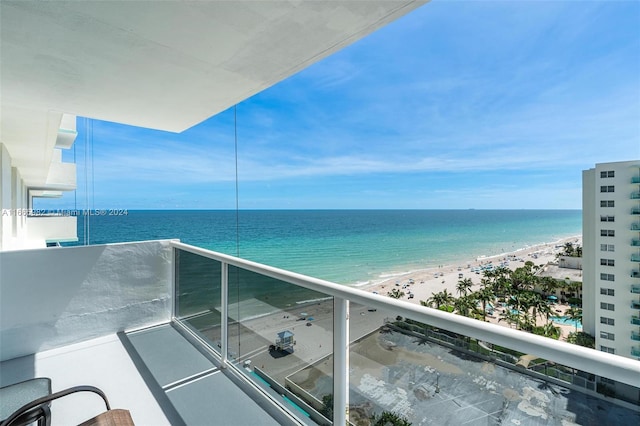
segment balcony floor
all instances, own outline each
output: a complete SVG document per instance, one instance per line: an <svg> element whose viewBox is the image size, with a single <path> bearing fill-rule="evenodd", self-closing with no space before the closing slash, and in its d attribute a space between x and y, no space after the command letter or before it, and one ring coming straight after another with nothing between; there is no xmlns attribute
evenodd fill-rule
<svg viewBox="0 0 640 426"><path fill-rule="evenodd" d="M36 377L51 377L53 392L81 384L94 385L105 392L113 408L122 408L130 410L134 422L139 425L198 425L202 424L273 425L283 424L282 414L267 398L253 398L231 377L201 352L169 324L130 333L112 335L32 355L5 361L0 364L0 385L2 386ZM77 424L105 410L104 404L96 396L82 393L67 396L52 403L52 424Z"/></svg>

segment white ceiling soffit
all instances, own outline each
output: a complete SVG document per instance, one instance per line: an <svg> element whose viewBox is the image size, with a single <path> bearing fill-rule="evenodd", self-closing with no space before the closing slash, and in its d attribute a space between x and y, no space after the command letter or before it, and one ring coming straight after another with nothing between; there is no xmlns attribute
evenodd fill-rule
<svg viewBox="0 0 640 426"><path fill-rule="evenodd" d="M2 142L9 143L21 133L8 122L15 115L12 110L31 111L42 122L51 112L72 114L121 123L176 132L182 131L261 91L422 5L425 1L402 0L388 1L71 1L4 1L0 3L1 44Z"/></svg>

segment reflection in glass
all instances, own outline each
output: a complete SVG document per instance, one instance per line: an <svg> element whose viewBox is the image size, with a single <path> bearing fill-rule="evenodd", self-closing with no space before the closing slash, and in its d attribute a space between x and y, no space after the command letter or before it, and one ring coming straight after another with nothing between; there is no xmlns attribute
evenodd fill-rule
<svg viewBox="0 0 640 426"><path fill-rule="evenodd" d="M333 348L333 298L329 296L240 268L229 266L229 359L263 386L269 386L285 396L288 404L304 415L309 415L309 406L331 419L331 395L333 391L333 365L330 358Z"/></svg>
<svg viewBox="0 0 640 426"><path fill-rule="evenodd" d="M175 275L176 297L176 317L184 321L209 341L215 349L220 350L221 298L221 262L203 256L182 250L175 249L176 271Z"/></svg>

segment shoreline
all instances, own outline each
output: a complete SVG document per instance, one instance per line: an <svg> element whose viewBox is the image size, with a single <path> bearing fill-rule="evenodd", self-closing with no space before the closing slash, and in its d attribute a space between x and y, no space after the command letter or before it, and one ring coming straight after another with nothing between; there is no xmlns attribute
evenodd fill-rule
<svg viewBox="0 0 640 426"><path fill-rule="evenodd" d="M486 256L480 256L472 260L461 261L456 264L443 265L399 274L369 285L358 287L358 289L386 297L391 290L397 289L406 294L398 300L420 305L420 301L426 300L434 294L446 290L457 298L456 284L462 279L471 278L473 285L471 291L475 291L480 285L480 281L483 275L472 270L486 264L501 262L506 262L509 269L515 269L524 265L526 261L532 261L537 265L545 265L555 260L565 243L570 242L582 245L582 235L575 235L552 242L542 243L496 255ZM575 331L575 326L554 323L555 326L560 327L562 334L560 339L566 339L569 333ZM486 321L503 326L510 327L507 323L488 315ZM562 316L568 306L556 304L555 308L557 316Z"/></svg>
<svg viewBox="0 0 640 426"><path fill-rule="evenodd" d="M556 245L563 245L567 242L573 242L582 245L582 234L575 234L569 236L563 237L553 241L537 243L495 254L480 254L473 258L462 258L462 256L454 260L449 260L441 265L421 267L413 264L414 268L402 271L390 271L380 273L377 278L365 280L358 280L345 285L355 288L367 291L376 286L387 283L390 281L407 278L411 275L423 275L461 266L471 265L472 268L486 261L493 260L499 258L526 255L544 249L555 248Z"/></svg>

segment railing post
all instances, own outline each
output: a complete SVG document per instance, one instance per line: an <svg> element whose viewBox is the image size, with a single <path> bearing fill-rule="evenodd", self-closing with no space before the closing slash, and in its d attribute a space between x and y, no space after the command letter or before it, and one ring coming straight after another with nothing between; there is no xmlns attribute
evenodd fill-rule
<svg viewBox="0 0 640 426"><path fill-rule="evenodd" d="M334 314L333 318L334 326L333 351L334 353L333 408L334 419L332 424L342 426L347 425L348 415L348 402L349 380L348 376L349 368L349 301L346 299L334 297Z"/></svg>
<svg viewBox="0 0 640 426"><path fill-rule="evenodd" d="M226 369L228 358L228 264L222 261L221 266L221 367Z"/></svg>

